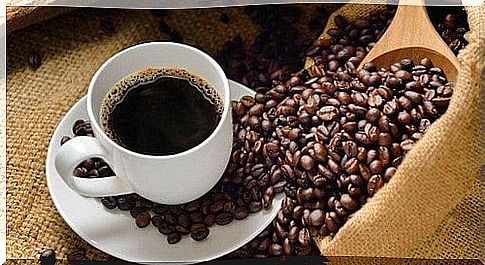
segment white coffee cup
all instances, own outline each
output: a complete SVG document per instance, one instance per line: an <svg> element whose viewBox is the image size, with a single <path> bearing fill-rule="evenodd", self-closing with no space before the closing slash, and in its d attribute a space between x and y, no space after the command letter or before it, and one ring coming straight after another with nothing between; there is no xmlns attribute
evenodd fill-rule
<svg viewBox="0 0 485 265"><path fill-rule="evenodd" d="M89 86L87 98L87 109L90 121L95 137L81 136L73 138L60 147L55 159L55 166L59 174L70 187L82 196L93 197L113 196L131 193L136 193L150 200L165 204L180 204L199 198L213 188L221 177L229 161L232 145L232 121L229 84L224 72L215 60L200 50L186 45L168 42L150 42L128 48L118 53L105 62L94 75ZM118 81L131 74L147 68L183 68L189 72L200 76L215 88L223 102L223 111L220 122L210 136L197 146L177 154L161 156L155 156L136 153L117 144L104 133L100 125L99 115L101 106L106 94ZM103 178L81 178L73 175L74 170L84 159L98 157L106 161L117 175Z"/></svg>

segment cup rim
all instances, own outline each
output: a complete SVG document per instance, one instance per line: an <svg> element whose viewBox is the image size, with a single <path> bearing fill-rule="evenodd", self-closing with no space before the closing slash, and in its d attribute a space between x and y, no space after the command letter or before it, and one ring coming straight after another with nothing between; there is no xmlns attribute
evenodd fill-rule
<svg viewBox="0 0 485 265"><path fill-rule="evenodd" d="M103 63L98 69L91 79L88 89L87 98L87 110L93 129L106 141L115 148L130 155L142 158L159 159L170 159L180 157L197 151L206 145L214 139L216 135L220 132L227 117L230 113L230 105L231 101L229 83L224 71L220 65L208 54L194 47L184 44L173 42L164 42L156 41L154 42L146 42L129 47L118 52ZM104 71L105 68L117 58L130 51L142 48L148 46L159 46L163 47L172 46L176 46L196 52L209 61L218 73L223 83L224 98L223 111L217 126L207 138L197 145L189 149L179 153L167 155L151 155L138 153L130 150L118 144L105 134L94 115L92 107L92 99L95 82ZM148 64L146 67L150 67Z"/></svg>

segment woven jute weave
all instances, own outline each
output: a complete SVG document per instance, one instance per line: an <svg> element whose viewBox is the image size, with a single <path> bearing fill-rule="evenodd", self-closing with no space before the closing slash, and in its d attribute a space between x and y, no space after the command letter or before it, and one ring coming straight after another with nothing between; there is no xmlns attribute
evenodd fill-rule
<svg viewBox="0 0 485 265"><path fill-rule="evenodd" d="M54 248L62 259L71 247L85 247L89 259L106 260L107 255L91 247L74 233L61 218L49 197L45 179L45 157L50 138L57 124L70 107L86 93L90 79L99 66L117 51L140 42L169 39L158 31L158 19L149 11L84 10L68 14L9 35L7 46L7 244L7 259L33 259L44 248ZM479 41L484 35L479 33L479 19L483 8L468 8L471 31L467 37L471 43L460 55L461 69L454 95L447 113L431 127L426 135L407 156L390 183L376 194L333 238L315 239L325 256L370 256L440 258L476 258L480 252L481 201L479 191L478 169L480 160L478 114L479 94L479 68L484 66L477 61L481 56ZM258 27L237 8L223 9L233 20L230 25L222 25L216 21L221 10L212 9L171 12L165 21L186 36L185 40L213 54L229 39L240 34L248 45L258 33ZM383 7L375 5L346 6L337 12L352 18L369 15ZM42 55L42 66L34 72L27 65L28 54L34 50ZM99 27L101 16L113 18L116 31L111 34L103 34ZM370 264L369 259L361 264Z"/></svg>

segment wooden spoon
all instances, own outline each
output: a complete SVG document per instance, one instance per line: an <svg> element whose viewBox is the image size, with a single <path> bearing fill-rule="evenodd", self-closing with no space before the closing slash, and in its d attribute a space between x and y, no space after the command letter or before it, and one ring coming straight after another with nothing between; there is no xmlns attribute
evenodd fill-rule
<svg viewBox="0 0 485 265"><path fill-rule="evenodd" d="M360 70L367 62L372 62L379 67L387 67L405 58L409 58L418 63L422 58L426 57L430 59L436 67L440 67L445 73L449 81L454 82L456 78L459 67L459 63L456 57L435 29L430 20L425 6L423 0L400 0L400 4L392 21L387 29L380 39L363 60L357 69Z"/></svg>

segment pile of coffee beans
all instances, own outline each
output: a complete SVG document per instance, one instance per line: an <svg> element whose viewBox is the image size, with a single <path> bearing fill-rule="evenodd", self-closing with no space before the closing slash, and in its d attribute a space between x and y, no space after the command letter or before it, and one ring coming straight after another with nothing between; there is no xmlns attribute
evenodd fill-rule
<svg viewBox="0 0 485 265"><path fill-rule="evenodd" d="M454 53L456 54L468 44L467 40L464 38L464 34L469 31L469 25L467 19L467 15L466 10L462 7L452 6L447 7L428 7L428 12L433 24L440 35Z"/></svg>
<svg viewBox="0 0 485 265"><path fill-rule="evenodd" d="M349 23L345 17L338 15L334 18L335 28L329 29L326 33L330 38L330 42L320 38L307 52L306 56L311 57L316 65L324 65L324 68L334 73L339 67L343 67L346 64L352 64L355 69L365 57L370 49L374 46L376 42L387 28L396 10L394 6L389 6L386 10L367 19L359 19Z"/></svg>
<svg viewBox="0 0 485 265"><path fill-rule="evenodd" d="M256 93L254 102L248 105L248 100L237 102L233 106L238 137L239 150L234 150L243 164L256 166L263 159L265 166L275 172L280 170L287 184L284 189L287 197L273 225L274 234L269 237L271 243L268 249L260 247L264 253L289 255L307 253L306 235L315 236L334 235L350 216L391 179L405 155L423 135L429 127L446 109L453 91L440 68L434 67L429 59L423 58L418 64L406 58L385 69L379 69L368 63L360 73L351 66L337 68L335 72L316 66L301 72L284 83L274 85L267 93ZM261 139L253 138L250 134L258 134L263 140L261 156L256 151ZM258 241L259 244L267 238Z"/></svg>
<svg viewBox="0 0 485 265"><path fill-rule="evenodd" d="M247 251L239 250L243 254L250 253L249 257L311 254L313 247L311 236L334 235L350 216L391 179L404 156L423 135L433 121L437 119L446 109L453 91L442 70L434 66L429 59L424 58L418 63L404 59L388 68L378 69L369 63L359 72L350 64L337 68L335 72L316 65L295 75L286 81L276 84L267 92L258 92L254 98L247 96L232 104L234 125L234 143L230 162L221 180L210 192L199 199L183 205L165 205L153 203L135 194L101 198L101 202L107 209L129 210L139 228L145 227L152 223L166 238L171 245L180 241L183 235L190 235L195 241L206 239L211 225L228 225L233 219L242 220L252 213L269 208L276 193L285 192L286 198L272 226L245 247ZM92 158L92 162L82 162L75 172L82 172L79 177L101 177L101 169L108 166ZM73 125L74 135L92 135L92 130L87 122L79 120Z"/></svg>
<svg viewBox="0 0 485 265"><path fill-rule="evenodd" d="M298 22L305 13L296 6L286 5L265 5L263 6L253 6L245 7L245 13L259 26L260 30L253 43L248 47L245 46L242 38L238 35L233 39L226 42L219 53L215 55L216 60L220 63L230 79L235 80L257 91L262 91L268 88L271 84L271 80L277 80L282 81L290 77L290 74L302 68L304 61L304 56L305 52L323 28L328 16L321 7L318 11L318 19L313 20L313 27L318 28L313 36L302 37L297 26Z"/></svg>

